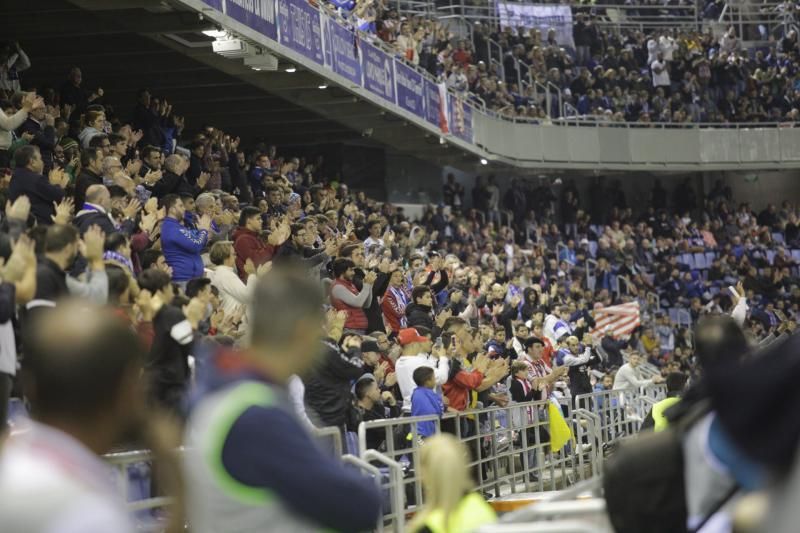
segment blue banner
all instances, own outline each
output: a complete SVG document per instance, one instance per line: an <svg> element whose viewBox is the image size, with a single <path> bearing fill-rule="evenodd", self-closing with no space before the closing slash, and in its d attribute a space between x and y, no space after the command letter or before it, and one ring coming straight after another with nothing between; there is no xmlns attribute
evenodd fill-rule
<svg viewBox="0 0 800 533"><path fill-rule="evenodd" d="M226 0L226 14L270 39L277 40L277 28L275 20L275 0Z"/></svg>
<svg viewBox="0 0 800 533"><path fill-rule="evenodd" d="M320 18L319 12L304 0L278 0L278 22L280 30L280 43L285 46L320 64L324 64Z"/></svg>
<svg viewBox="0 0 800 533"><path fill-rule="evenodd" d="M363 63L364 83L364 87L371 92L393 103L395 102L394 83L393 61L390 56L374 46L361 40L361 50Z"/></svg>
<svg viewBox="0 0 800 533"><path fill-rule="evenodd" d="M436 83L429 79L425 79L424 84L425 112L425 117L427 121L437 127L441 127L441 103L439 89Z"/></svg>
<svg viewBox="0 0 800 533"><path fill-rule="evenodd" d="M343 27L325 15L323 19L326 47L326 63L333 71L349 80L358 86L362 86L362 70L359 51L360 41L352 30Z"/></svg>
<svg viewBox="0 0 800 533"><path fill-rule="evenodd" d="M397 83L397 104L402 108L422 118L425 118L424 107L424 79L422 74L405 64L399 58L395 62L395 75Z"/></svg>
<svg viewBox="0 0 800 533"><path fill-rule="evenodd" d="M223 10L222 5L223 0L202 0L203 2L204 3L215 9L220 12Z"/></svg>

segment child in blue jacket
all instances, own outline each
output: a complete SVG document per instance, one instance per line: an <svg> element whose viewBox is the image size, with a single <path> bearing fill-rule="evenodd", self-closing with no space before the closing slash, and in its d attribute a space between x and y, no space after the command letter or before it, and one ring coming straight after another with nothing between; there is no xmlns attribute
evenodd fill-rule
<svg viewBox="0 0 800 533"><path fill-rule="evenodd" d="M422 366L413 371L413 380L417 386L414 390L411 397L411 416L436 415L441 417L444 411L444 408L441 396L434 391L436 384L434 370L432 367ZM427 421L417 423L418 435L422 437L428 437L436 433L436 426L434 421Z"/></svg>

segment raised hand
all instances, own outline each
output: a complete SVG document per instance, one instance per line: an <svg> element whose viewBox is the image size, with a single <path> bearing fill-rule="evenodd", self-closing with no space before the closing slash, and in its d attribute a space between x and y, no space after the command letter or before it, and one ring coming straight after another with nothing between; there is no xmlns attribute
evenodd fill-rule
<svg viewBox="0 0 800 533"><path fill-rule="evenodd" d="M139 200L133 197L122 210L125 217L129 218L133 218L138 214L141 209L141 204Z"/></svg>
<svg viewBox="0 0 800 533"><path fill-rule="evenodd" d="M200 218L197 223L198 229L203 230L210 231L212 222L211 216L203 214Z"/></svg>
<svg viewBox="0 0 800 533"><path fill-rule="evenodd" d="M146 214L155 214L158 210L158 200L156 197L152 197L147 200L144 206L144 210Z"/></svg>
<svg viewBox="0 0 800 533"><path fill-rule="evenodd" d="M93 225L85 233L81 242L81 254L89 261L102 261L105 241L105 234L98 225Z"/></svg>
<svg viewBox="0 0 800 533"><path fill-rule="evenodd" d="M54 203L55 214L50 217L55 224L66 225L70 223L74 209L74 200L70 197L66 197L59 203Z"/></svg>
<svg viewBox="0 0 800 533"><path fill-rule="evenodd" d="M205 188L210 178L210 173L206 172L201 172L201 173L197 179L197 184L201 189Z"/></svg>
<svg viewBox="0 0 800 533"><path fill-rule="evenodd" d="M9 258L3 269L3 276L6 281L16 282L22 279L26 272L36 268L35 242L23 234L17 241Z"/></svg>
<svg viewBox="0 0 800 533"><path fill-rule="evenodd" d="M21 195L12 203L9 201L6 202L6 215L9 219L13 219L27 221L30 212L31 204L27 196Z"/></svg>
<svg viewBox="0 0 800 533"><path fill-rule="evenodd" d="M142 216L139 225L140 230L148 234L152 233L157 223L158 219L157 213L153 212L154 213L147 213Z"/></svg>
<svg viewBox="0 0 800 533"><path fill-rule="evenodd" d="M252 275L256 274L256 268L251 258L247 258L244 265L244 270L247 275Z"/></svg>
<svg viewBox="0 0 800 533"><path fill-rule="evenodd" d="M145 175L143 179L145 186L153 186L162 178L163 174L161 170L149 170Z"/></svg>

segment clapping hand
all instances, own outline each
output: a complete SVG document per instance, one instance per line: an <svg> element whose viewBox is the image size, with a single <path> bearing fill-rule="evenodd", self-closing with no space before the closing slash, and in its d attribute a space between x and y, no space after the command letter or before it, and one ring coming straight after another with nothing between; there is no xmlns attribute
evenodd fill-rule
<svg viewBox="0 0 800 533"><path fill-rule="evenodd" d="M62 225L66 225L70 223L74 209L74 200L70 197L66 197L59 203L54 203L55 214L50 216L54 224Z"/></svg>
<svg viewBox="0 0 800 533"><path fill-rule="evenodd" d="M27 221L30 212L31 204L27 196L21 195L12 203L9 201L6 202L6 216L11 219Z"/></svg>

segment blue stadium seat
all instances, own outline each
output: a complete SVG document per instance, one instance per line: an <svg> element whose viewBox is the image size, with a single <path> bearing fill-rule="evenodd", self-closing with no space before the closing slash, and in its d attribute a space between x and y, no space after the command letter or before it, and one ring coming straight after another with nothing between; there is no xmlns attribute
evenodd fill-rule
<svg viewBox="0 0 800 533"><path fill-rule="evenodd" d="M716 252L711 251L713 252L707 252L705 253L706 259L706 264L710 267L717 256Z"/></svg>
<svg viewBox="0 0 800 533"><path fill-rule="evenodd" d="M8 411L8 419L14 421L12 420L23 418L29 418L29 414L28 410L26 406L22 400L18 398L11 398L9 402Z"/></svg>
<svg viewBox="0 0 800 533"><path fill-rule="evenodd" d="M777 253L773 250L767 250L766 255L767 260L770 265L774 264L774 259Z"/></svg>
<svg viewBox="0 0 800 533"><path fill-rule="evenodd" d="M777 243L784 243L784 237L783 233L779 232L774 232L776 233L772 233L772 240Z"/></svg>
<svg viewBox="0 0 800 533"><path fill-rule="evenodd" d="M800 262L800 249L794 249L791 251L791 255L794 260Z"/></svg>
<svg viewBox="0 0 800 533"><path fill-rule="evenodd" d="M593 258L596 257L598 245L599 244L595 241L589 241L589 246L588 244L589 252Z"/></svg>
<svg viewBox="0 0 800 533"><path fill-rule="evenodd" d="M710 265L707 264L706 257L704 253L693 253L695 265L695 269L707 269Z"/></svg>

